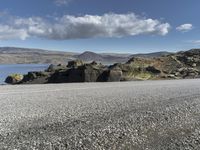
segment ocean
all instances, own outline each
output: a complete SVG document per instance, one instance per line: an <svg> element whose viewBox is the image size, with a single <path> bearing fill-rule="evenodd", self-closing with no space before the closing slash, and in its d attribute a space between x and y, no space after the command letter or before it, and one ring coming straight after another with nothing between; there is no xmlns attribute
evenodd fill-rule
<svg viewBox="0 0 200 150"><path fill-rule="evenodd" d="M47 67L48 69L49 64L4 64L0 65L0 84L7 84L4 82L7 76L14 73L25 74L31 71L42 71L46 69Z"/></svg>

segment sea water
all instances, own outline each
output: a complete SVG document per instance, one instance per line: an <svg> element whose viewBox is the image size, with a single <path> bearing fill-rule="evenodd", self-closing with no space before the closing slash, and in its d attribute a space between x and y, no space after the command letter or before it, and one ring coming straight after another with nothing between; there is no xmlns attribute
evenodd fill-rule
<svg viewBox="0 0 200 150"><path fill-rule="evenodd" d="M5 82L4 82L6 78L8 75L17 73L20 74L26 74L31 71L42 71L48 68L49 64L3 64L1 65L0 66L0 84L5 84Z"/></svg>

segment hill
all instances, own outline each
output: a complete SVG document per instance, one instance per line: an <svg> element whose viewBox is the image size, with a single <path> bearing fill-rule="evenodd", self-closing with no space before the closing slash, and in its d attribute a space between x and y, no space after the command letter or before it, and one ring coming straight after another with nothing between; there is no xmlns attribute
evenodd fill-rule
<svg viewBox="0 0 200 150"><path fill-rule="evenodd" d="M104 63L102 64L122 63L123 63L127 62L130 58L135 57L143 57L147 58L152 57L159 57L163 55L170 54L169 52L160 52L145 54L135 54L131 55L131 54L110 53L95 53L90 51L86 51L80 54L80 53L67 52L61 51L54 51L39 49L24 48L8 47L0 47L0 64L29 64L31 63L36 64L40 63L41 64L65 64L69 61L77 59L84 60L82 61L89 62L94 61Z"/></svg>
<svg viewBox="0 0 200 150"><path fill-rule="evenodd" d="M42 63L46 64L50 63L57 64L62 63L66 63L71 60L75 58L71 57L76 54L75 53L67 52L54 51L38 49L25 48L7 47L0 47L0 63L3 64L25 64L36 63L34 64Z"/></svg>
<svg viewBox="0 0 200 150"><path fill-rule="evenodd" d="M119 54L111 53L113 54L109 53L108 54L106 53L100 54L100 53L98 54L93 52L87 51L86 51L81 54L75 56L75 58L88 62L94 61L99 62L106 64L119 63L126 62L128 60L129 56L124 56Z"/></svg>
<svg viewBox="0 0 200 150"><path fill-rule="evenodd" d="M104 57L101 55L93 52L87 51L83 52L82 54L76 55L75 56L76 58L84 61L102 61L100 62L104 61Z"/></svg>

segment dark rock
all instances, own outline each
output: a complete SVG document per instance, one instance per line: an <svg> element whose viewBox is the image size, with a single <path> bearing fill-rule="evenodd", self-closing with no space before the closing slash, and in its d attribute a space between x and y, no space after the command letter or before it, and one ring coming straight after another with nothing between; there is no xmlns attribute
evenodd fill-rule
<svg viewBox="0 0 200 150"><path fill-rule="evenodd" d="M91 62L91 65L97 65L99 64L95 61Z"/></svg>
<svg viewBox="0 0 200 150"><path fill-rule="evenodd" d="M119 69L114 68L116 69L112 69L108 71L108 76L107 81L110 82L121 81L122 75L122 70L118 68Z"/></svg>
<svg viewBox="0 0 200 150"><path fill-rule="evenodd" d="M69 61L67 67L72 68L78 67L84 65L84 62L82 60L76 59L78 60Z"/></svg>
<svg viewBox="0 0 200 150"><path fill-rule="evenodd" d="M29 78L29 80L31 80L38 78L37 77L38 72L28 72L27 76L25 76Z"/></svg>
<svg viewBox="0 0 200 150"><path fill-rule="evenodd" d="M167 78L172 79L179 79L173 74L169 74L168 73Z"/></svg>
<svg viewBox="0 0 200 150"><path fill-rule="evenodd" d="M67 69L66 65L61 65L63 64L54 65L52 64L44 71L49 72L53 72L61 70L66 70Z"/></svg>
<svg viewBox="0 0 200 150"><path fill-rule="evenodd" d="M42 84L46 83L48 78L50 77L51 73L43 71L38 71L40 72L28 72L28 74L26 75L24 75L24 77L22 81L20 82L23 83L33 83Z"/></svg>
<svg viewBox="0 0 200 150"><path fill-rule="evenodd" d="M120 63L116 63L114 64L110 66L109 65L109 69L115 69L116 68L120 69L124 66Z"/></svg>
<svg viewBox="0 0 200 150"><path fill-rule="evenodd" d="M23 75L19 74L11 74L13 75L9 75L5 80L6 83L11 84L16 84L22 81L24 77Z"/></svg>
<svg viewBox="0 0 200 150"><path fill-rule="evenodd" d="M115 69L110 69L106 70L99 76L98 81L103 82L114 82L121 81L122 77L123 74L121 69L119 68L113 68Z"/></svg>
<svg viewBox="0 0 200 150"><path fill-rule="evenodd" d="M55 71L54 67L55 69L55 65L51 64L50 64L48 68L47 67L46 71L49 72Z"/></svg>
<svg viewBox="0 0 200 150"><path fill-rule="evenodd" d="M200 71L198 69L192 68L182 68L178 69L177 73L178 71L181 77L182 75L182 78L191 78L191 77L193 78L197 77L200 73Z"/></svg>
<svg viewBox="0 0 200 150"><path fill-rule="evenodd" d="M85 65L80 66L76 68L72 68L67 70L68 71L55 72L57 73L53 74L49 80L50 83L59 83L82 82L97 82L100 75L103 73L104 69L103 67L89 64L85 64Z"/></svg>
<svg viewBox="0 0 200 150"><path fill-rule="evenodd" d="M190 66L191 67L200 67L200 49L194 49L184 52L177 53L175 56L177 57L177 59L186 65Z"/></svg>
<svg viewBox="0 0 200 150"><path fill-rule="evenodd" d="M104 68L98 66L90 65L85 65L79 68L80 69L81 69L83 73L84 82L96 82L98 81L98 77L103 73L104 69Z"/></svg>
<svg viewBox="0 0 200 150"><path fill-rule="evenodd" d="M136 60L134 59L138 59L135 57L133 57L129 59L126 63L126 64L130 64L134 62Z"/></svg>
<svg viewBox="0 0 200 150"><path fill-rule="evenodd" d="M161 71L157 69L153 66L148 66L146 69L146 71L150 72L154 74L160 74L161 72Z"/></svg>
<svg viewBox="0 0 200 150"><path fill-rule="evenodd" d="M200 49L192 49L183 53L187 56L191 56L198 55L200 56Z"/></svg>
<svg viewBox="0 0 200 150"><path fill-rule="evenodd" d="M82 70L80 70L76 68L72 68L65 71L62 71L56 72L49 78L48 82L51 83L64 83L79 82L83 82L83 75L81 71Z"/></svg>
<svg viewBox="0 0 200 150"><path fill-rule="evenodd" d="M28 72L28 75L27 75L30 80L36 79L36 78L48 76L50 74L48 72L44 72L40 71L42 72L38 71L40 72Z"/></svg>

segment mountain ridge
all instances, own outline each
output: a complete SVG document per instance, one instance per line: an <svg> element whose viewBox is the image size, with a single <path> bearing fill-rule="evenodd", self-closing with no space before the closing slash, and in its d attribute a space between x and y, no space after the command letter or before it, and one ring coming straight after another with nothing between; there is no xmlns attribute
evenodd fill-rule
<svg viewBox="0 0 200 150"><path fill-rule="evenodd" d="M46 50L42 49L32 48L9 47L0 47L0 64L28 64L32 63L37 64L45 63L50 64L65 64L69 61L76 59L80 59L87 62L91 61L95 61L104 63L104 62L109 64L112 63L120 63L125 62L132 57L136 56L139 57L158 57L162 55L163 54L171 54L168 52L158 52L142 54L127 54L121 53L123 54L117 53L97 53L90 51L86 51L82 53L73 52L59 51Z"/></svg>

